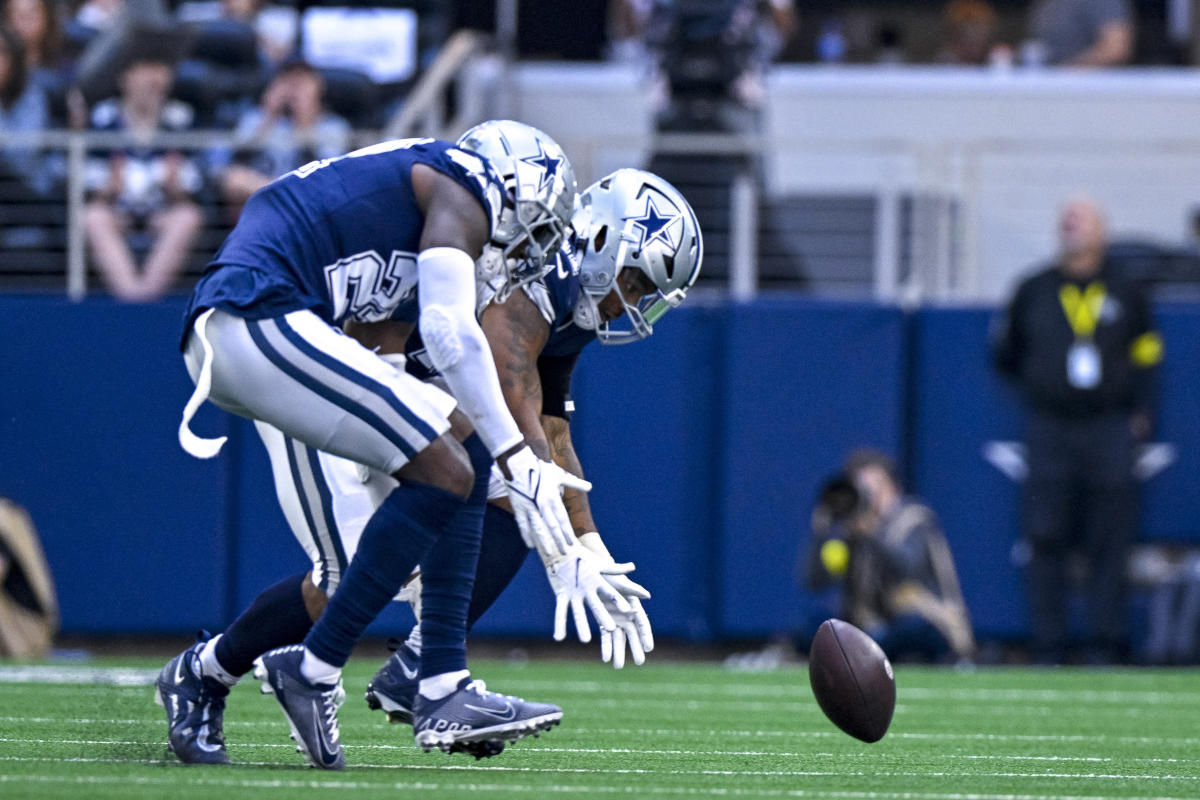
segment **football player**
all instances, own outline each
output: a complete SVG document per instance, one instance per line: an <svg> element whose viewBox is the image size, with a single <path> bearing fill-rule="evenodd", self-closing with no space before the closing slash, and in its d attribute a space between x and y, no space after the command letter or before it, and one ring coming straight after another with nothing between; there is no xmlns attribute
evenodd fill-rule
<svg viewBox="0 0 1200 800"><path fill-rule="evenodd" d="M477 267L508 270L518 257L536 270L557 252L566 229L574 193L573 173L565 167L547 182L507 186L487 159L446 142L421 139L390 141L298 168L256 193L191 295L181 347L196 388L184 411L179 433L182 446L198 458L215 456L224 441L199 438L188 429L191 418L205 399L236 414L269 424L306 445L371 467L399 481L365 523L354 559L327 607L300 644L273 650L258 658L256 675L281 704L300 751L317 768L344 769L336 711L344 700L340 671L358 637L421 562L425 577L425 620L419 696L413 714L436 745L440 734L476 717L505 719L491 738L502 740L549 728L562 717L558 707L497 695L469 678L465 654L465 620L475 571L490 465L497 461L526 539L545 550L566 552L574 540L560 494L563 486L585 491L590 485L533 454L505 404L490 352L475 315ZM200 643L165 665L156 683L156 698L167 708L172 748L187 762L227 763L219 721L227 685L202 673ZM341 326L386 324L419 328L453 396L408 375L341 330ZM475 430L462 444L450 434L450 414L457 401ZM537 276L484 275L519 281Z"/></svg>
<svg viewBox="0 0 1200 800"><path fill-rule="evenodd" d="M591 341L620 345L646 338L666 311L680 304L697 278L702 259L702 237L691 206L675 188L655 174L623 168L585 189L573 219L574 245L560 254L556 268L500 304L487 304L480 319L495 356L507 402L532 447L582 478L583 471L571 440L569 420L574 404L570 394L571 373L582 350ZM598 533L586 494L567 490L565 499L580 545L571 556L593 561L612 587L630 603L630 613L609 607L615 628L601 631L602 658L621 669L627 645L634 663L640 665L653 646L652 629L641 603L650 593L627 577L635 565L616 563ZM469 627L490 607L514 577L526 558L513 516L503 509L499 486L493 485L485 520L483 546L468 618ZM416 686L414 675L421 656L422 638L420 625L368 685L366 698L371 707L384 710L393 722L410 721ZM554 639L565 638L568 599L557 591ZM559 582L562 558L542 556L553 586ZM584 642L589 640L587 621L573 602L575 628ZM420 618L419 596L410 584L404 593ZM345 467L326 471L333 482L345 483ZM420 349L410 347L410 362L427 363Z"/></svg>
<svg viewBox="0 0 1200 800"><path fill-rule="evenodd" d="M496 290L483 292L481 322L494 352L506 399L534 452L555 455L565 467L581 474L568 428L571 371L583 346L592 341L627 342L648 336L660 315L681 301L697 275L702 254L699 230L691 209L679 193L656 176L636 170L620 170L584 192L575 221L580 233L560 254L555 268L541 281L527 284L504 303L495 302ZM281 639L270 639L273 620L292 619L302 629L307 612L315 614L324 595L335 589L377 495L385 495L392 482L376 472L363 484L353 463L308 448L265 426L258 426L271 456L279 497L293 530L314 561L313 572L287 579L266 592L205 651L205 674L220 675L229 683L247 670L254 656ZM649 594L624 576L634 565L616 565L598 536L584 493L568 493L567 502L580 543L567 558L542 554L558 596L555 638L564 639L567 606L578 608L578 596L564 591L556 570L582 569L577 560L591 560L630 605L626 610L606 604L618 627L601 631L604 657L621 666L627 641L636 664L653 645L651 628L639 601ZM482 554L468 619L471 624L490 606L515 575L529 551L510 512L488 506ZM411 721L422 645L419 628L371 682L367 702L385 710L393 722ZM434 365L418 337L409 343L409 370L427 377ZM503 743L486 742L457 748L481 757L499 752ZM413 581L404 593L419 610L419 582ZM586 619L578 615L575 624L581 638L588 640ZM385 349L399 349L398 342L375 341Z"/></svg>

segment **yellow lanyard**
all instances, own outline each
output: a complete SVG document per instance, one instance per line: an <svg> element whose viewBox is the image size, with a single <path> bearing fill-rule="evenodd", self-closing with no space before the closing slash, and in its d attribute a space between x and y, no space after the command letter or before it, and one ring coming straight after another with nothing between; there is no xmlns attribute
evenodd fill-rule
<svg viewBox="0 0 1200 800"><path fill-rule="evenodd" d="M1091 282L1082 292L1076 285L1068 283L1060 287L1059 296L1068 323L1077 338L1088 339L1092 337L1098 324L1101 312L1106 296L1106 292L1103 282Z"/></svg>

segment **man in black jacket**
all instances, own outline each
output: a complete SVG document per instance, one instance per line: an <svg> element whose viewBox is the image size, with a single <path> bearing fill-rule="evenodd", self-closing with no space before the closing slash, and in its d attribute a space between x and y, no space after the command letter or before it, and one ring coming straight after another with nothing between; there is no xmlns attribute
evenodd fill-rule
<svg viewBox="0 0 1200 800"><path fill-rule="evenodd" d="M1056 664L1065 659L1068 636L1068 560L1077 550L1087 565L1087 603L1086 660L1104 664L1119 658L1127 645L1126 564L1139 513L1132 469L1136 444L1148 438L1151 430L1156 371L1162 357L1162 341L1152 321L1145 292L1140 286L1123 278L1106 257L1107 233L1103 214L1092 200L1078 197L1065 205L1059 223L1060 252L1055 262L1022 282L993 332L994 366L1019 388L1028 410L1026 437L1028 473L1025 489L1023 529L1031 553L1028 569L1035 660Z"/></svg>

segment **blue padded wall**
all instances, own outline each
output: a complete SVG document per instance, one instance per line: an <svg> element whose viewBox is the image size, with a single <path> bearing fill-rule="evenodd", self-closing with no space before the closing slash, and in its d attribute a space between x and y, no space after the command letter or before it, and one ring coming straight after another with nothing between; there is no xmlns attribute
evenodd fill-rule
<svg viewBox="0 0 1200 800"><path fill-rule="evenodd" d="M928 309L915 314L912 347L914 367L912 383L910 486L928 501L940 516L960 573L964 594L978 632L982 635L1015 635L1025 630L1027 622L1021 578L1009 555L1018 533L1018 486L983 459L983 445L989 440L1020 440L1020 426L1016 398L990 370L987 331L992 312L984 309Z"/></svg>
<svg viewBox="0 0 1200 800"><path fill-rule="evenodd" d="M905 317L899 310L858 304L822 303L803 300L779 300L732 306L726 339L722 416L724 456L719 462L718 492L722 525L716 575L721 596L719 633L726 636L759 636L798 629L809 615L814 599L801 592L796 579L796 561L808 538L810 509L824 478L838 469L848 450L868 445L899 456L904 423Z"/></svg>
<svg viewBox="0 0 1200 800"><path fill-rule="evenodd" d="M1155 439L1175 445L1177 461L1145 485L1143 496L1144 519L1143 528L1148 536L1167 540L1188 541L1194 546L1200 544L1200 494L1196 487L1196 476L1200 474L1200 374L1197 367L1200 363L1200 306L1181 304L1160 304L1154 312L1164 338L1165 351L1160 392L1161 399Z"/></svg>
<svg viewBox="0 0 1200 800"><path fill-rule="evenodd" d="M955 551L969 605L981 636L1020 637L1027 629L1020 575L1009 558L1018 523L1018 487L982 458L985 441L1020 438L1019 403L990 372L986 347L991 309L924 309L913 314L875 305L774 297L745 305L695 302L668 315L652 339L626 347L590 346L576 371L574 441L594 488L591 501L599 527L617 559L634 560L653 597L647 606L659 636L697 639L764 636L801 627L821 605L795 582L795 564L807 534L810 507L821 482L854 446L873 445L900 456L911 487L938 510ZM184 454L175 440L179 414L192 388L176 348L182 303L131 306L93 299L78 305L50 297L0 296L0 490L29 509L40 532L58 587L66 632L179 633L222 627L266 585L309 566L277 507L265 453L250 424L206 406L193 425L201 434L231 436L221 457L204 463ZM1144 529L1149 538L1200 542L1200 496L1191 484L1200 467L1200 337L1200 305L1166 304L1157 309L1168 348L1158 440L1175 444L1180 459L1145 487ZM477 627L478 634L546 637L551 630L553 601L537 558L530 558L515 583ZM395 605L371 632L397 634L411 624L407 611Z"/></svg>
<svg viewBox="0 0 1200 800"><path fill-rule="evenodd" d="M182 305L121 306L101 299L78 304L51 298L0 297L0 448L0 493L27 507L41 536L57 584L64 630L94 632L155 632L192 630L222 622L230 535L223 500L229 474L226 461L199 462L182 452L175 439L180 412L192 388L177 349ZM198 421L210 432L223 433L229 423L224 415L205 412Z"/></svg>

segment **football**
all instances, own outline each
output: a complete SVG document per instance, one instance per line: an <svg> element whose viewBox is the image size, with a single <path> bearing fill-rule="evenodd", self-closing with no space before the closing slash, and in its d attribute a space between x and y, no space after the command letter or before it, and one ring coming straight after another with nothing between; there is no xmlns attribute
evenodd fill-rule
<svg viewBox="0 0 1200 800"><path fill-rule="evenodd" d="M839 619L829 619L822 623L813 639L809 656L809 676L813 693L822 711L836 726L849 735L868 743L879 741L888 729L894 712L896 695L892 666L877 643L857 627Z"/></svg>

